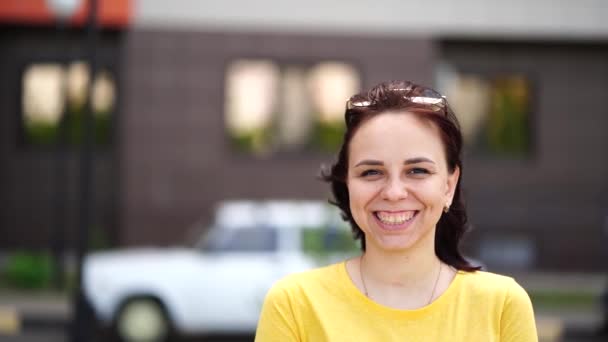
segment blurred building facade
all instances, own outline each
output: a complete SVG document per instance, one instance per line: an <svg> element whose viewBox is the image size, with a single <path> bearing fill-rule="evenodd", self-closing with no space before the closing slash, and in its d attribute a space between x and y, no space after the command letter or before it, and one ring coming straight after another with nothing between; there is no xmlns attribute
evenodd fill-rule
<svg viewBox="0 0 608 342"><path fill-rule="evenodd" d="M602 1L518 1L418 2L309 1L302 9L277 0L207 4L199 1L126 1L118 20L106 20L100 39L100 65L111 85L100 86L99 104L110 95L109 105L100 107L100 127L95 172L95 203L98 234L112 246L175 244L187 238L196 222L210 222L216 202L228 199L328 199L328 187L316 179L321 164L331 164L340 132L339 122L345 95L339 89L358 90L388 79L407 79L434 86L446 93L462 122L467 142L464 182L473 229L465 249L492 267L595 270L605 265L607 238L602 230L608 210L608 108L602 103L608 90L608 22L603 20L608 8ZM64 61L65 76L78 69L84 32L76 25L58 34L52 20L33 20L30 15L12 16L0 16L1 81L0 95L2 140L0 178L2 249L22 247L44 248L52 238L54 146L28 126L46 114L26 114L36 110L36 95L52 81L37 81L31 68L42 76L59 72L48 65ZM68 154L68 211L76 209L77 138ZM8 2L0 6L0 14L7 13Z"/></svg>

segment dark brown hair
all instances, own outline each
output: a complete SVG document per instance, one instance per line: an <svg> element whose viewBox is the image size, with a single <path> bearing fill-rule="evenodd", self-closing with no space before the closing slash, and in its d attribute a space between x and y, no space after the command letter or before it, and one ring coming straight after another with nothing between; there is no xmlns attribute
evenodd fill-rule
<svg viewBox="0 0 608 342"><path fill-rule="evenodd" d="M365 243L364 234L355 221L350 210L349 193L346 182L348 171L348 155L350 142L359 127L370 118L385 112L408 112L435 125L439 130L445 152L448 169L451 174L456 168L460 168L460 177L457 183L452 204L448 213L443 213L437 224L435 239L435 252L439 259L459 270L472 271L481 269L470 264L461 254L459 250L459 244L463 236L468 229L467 215L461 191L462 167L462 136L457 118L449 107L446 99L432 89L406 81L390 81L381 83L367 91L355 95L348 100L345 115L346 129L336 163L329 168L321 171L321 178L330 184L334 199L331 203L335 205L341 210L343 219L350 223L355 239L361 239L361 248L365 252ZM426 103L420 99L438 99L438 105Z"/></svg>

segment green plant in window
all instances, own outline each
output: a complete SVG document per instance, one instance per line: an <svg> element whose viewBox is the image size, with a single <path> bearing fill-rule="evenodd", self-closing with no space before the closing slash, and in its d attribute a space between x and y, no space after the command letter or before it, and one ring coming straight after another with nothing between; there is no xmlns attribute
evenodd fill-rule
<svg viewBox="0 0 608 342"><path fill-rule="evenodd" d="M54 144L57 138L57 124L44 122L29 121L24 124L25 126L26 139L29 144L36 145L49 145Z"/></svg>
<svg viewBox="0 0 608 342"><path fill-rule="evenodd" d="M497 78L493 84L491 105L486 133L487 143L487 147L490 152L494 154L518 156L525 155L529 149L529 121L528 114L529 110L528 97L529 99L527 81L521 77Z"/></svg>
<svg viewBox="0 0 608 342"><path fill-rule="evenodd" d="M111 113L107 111L103 112L99 112L95 113L94 118L95 143L99 146L109 145L111 138Z"/></svg>
<svg viewBox="0 0 608 342"><path fill-rule="evenodd" d="M330 153L335 152L339 148L346 128L342 121L327 122L327 121L316 120L312 131L311 142L312 147L317 150Z"/></svg>
<svg viewBox="0 0 608 342"><path fill-rule="evenodd" d="M57 141L59 136L59 123L33 121L29 121L24 124L26 141L29 145L42 146L54 145ZM83 140L83 131L82 127L84 115L84 107L77 109L70 109L66 115L66 144L72 146L78 146L82 144ZM93 122L94 141L97 146L101 146L108 145L110 141L111 123L111 117L109 112L98 112L93 115L94 124Z"/></svg>
<svg viewBox="0 0 608 342"><path fill-rule="evenodd" d="M230 138L231 144L235 150L241 152L259 154L264 154L268 150L270 146L271 136L269 129L265 128L257 128L246 132L242 132L238 133L232 132L230 134Z"/></svg>
<svg viewBox="0 0 608 342"><path fill-rule="evenodd" d="M82 144L84 135L83 127L83 123L85 112L85 108L71 109L67 115L67 140L69 145L77 146ZM96 145L100 146L109 144L111 119L108 112L101 112L93 114L93 127L94 141Z"/></svg>

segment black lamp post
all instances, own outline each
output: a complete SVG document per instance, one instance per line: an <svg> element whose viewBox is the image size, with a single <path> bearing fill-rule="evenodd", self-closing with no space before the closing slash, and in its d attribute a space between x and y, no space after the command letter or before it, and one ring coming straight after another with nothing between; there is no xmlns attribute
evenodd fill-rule
<svg viewBox="0 0 608 342"><path fill-rule="evenodd" d="M66 81L65 77L61 79L61 93L63 106L59 117L55 148L54 192L52 200L54 217L52 231L52 251L54 263L53 285L57 289L63 289L65 273L64 265L66 232L65 228L66 222L66 210L67 190L66 173L67 155L66 148L67 132L66 111L67 103L65 94L66 86ZM56 18L57 30L57 44L61 47L61 39L70 18L72 17L79 5L80 0L47 0L47 4ZM69 59L59 53L58 61L61 66L65 66L69 63Z"/></svg>
<svg viewBox="0 0 608 342"><path fill-rule="evenodd" d="M601 296L600 303L602 310L602 320L599 332L600 336L608 337L608 280L605 285L605 289ZM608 213L607 211L604 221L604 241L608 247ZM608 264L604 263L604 267L608 268Z"/></svg>
<svg viewBox="0 0 608 342"><path fill-rule="evenodd" d="M82 143L80 161L79 214L79 222L75 249L77 270L77 281L73 299L73 317L70 332L70 340L74 342L88 341L87 316L87 305L82 289L82 273L84 257L88 246L90 224L92 220L92 210L93 188L92 179L94 122L92 101L91 97L94 78L97 70L97 20L98 0L88 0L89 11L86 23L86 42L89 66L89 77L82 129ZM65 191L65 147L66 125L65 124L65 107L60 120L58 136L57 150L56 187L56 215L54 237L54 250L56 259L60 268L59 278L63 273L62 261L65 233L64 225L65 221L64 209ZM47 0L47 4L59 19L59 30L63 28L68 18L72 16L80 4L81 0ZM62 82L63 90L65 90L65 82Z"/></svg>
<svg viewBox="0 0 608 342"><path fill-rule="evenodd" d="M94 78L97 71L97 20L98 0L89 0L89 10L86 27L87 35L87 47L89 67L89 80L83 122L83 137L80 164L80 194L79 198L80 216L76 250L77 272L77 286L74 297L74 316L71 339L72 342L88 341L87 331L87 307L82 286L83 274L83 261L88 247L89 235L89 229L92 219L93 179L92 175L93 155L93 142L94 128L93 113L94 109L91 96Z"/></svg>
<svg viewBox="0 0 608 342"><path fill-rule="evenodd" d="M90 340L87 334L89 330L87 326L89 314L83 291L83 261L88 248L89 230L93 215L93 179L92 175L93 169L93 142L94 130L93 105L91 96L94 78L97 72L97 55L98 25L97 20L98 0L88 0L89 11L86 23L86 42L89 66L89 79L82 127L83 131L80 164L79 209L79 222L76 243L77 282L73 300L73 317L70 338L71 342L80 342Z"/></svg>

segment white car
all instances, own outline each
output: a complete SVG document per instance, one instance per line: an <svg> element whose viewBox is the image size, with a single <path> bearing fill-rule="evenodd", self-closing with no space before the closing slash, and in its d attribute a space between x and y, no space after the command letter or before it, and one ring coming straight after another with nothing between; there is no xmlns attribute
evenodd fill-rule
<svg viewBox="0 0 608 342"><path fill-rule="evenodd" d="M85 258L83 286L88 301L100 322L113 327L123 341L162 341L174 334L254 333L265 294L274 282L290 273L302 271L346 257L356 249L349 230L343 225L336 229L337 213L326 205L315 202L295 203L273 202L262 205L250 202L233 202L221 206L216 224L194 248L177 248L173 249L151 248L94 253ZM338 253L326 253L330 249Z"/></svg>

